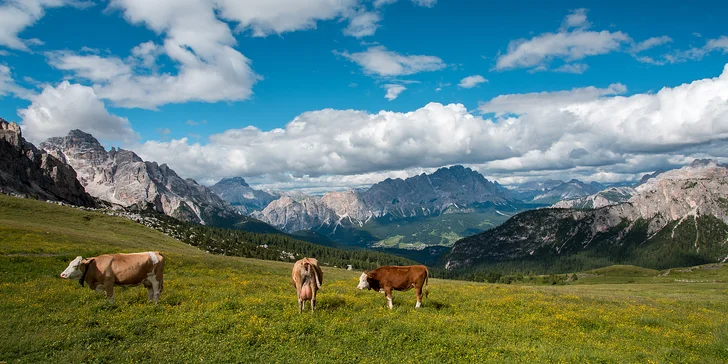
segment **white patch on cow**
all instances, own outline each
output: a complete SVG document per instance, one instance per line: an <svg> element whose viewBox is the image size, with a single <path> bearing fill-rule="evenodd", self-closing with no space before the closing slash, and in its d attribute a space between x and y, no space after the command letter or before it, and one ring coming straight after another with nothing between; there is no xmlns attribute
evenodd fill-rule
<svg viewBox="0 0 728 364"><path fill-rule="evenodd" d="M67 268L60 274L61 278L71 279L75 279L80 278L84 273L79 269L81 262L84 259L80 256L78 256L73 260L72 260Z"/></svg>
<svg viewBox="0 0 728 364"><path fill-rule="evenodd" d="M153 252L148 252L152 260L153 264L154 265L158 264L159 261L155 253Z"/></svg>
<svg viewBox="0 0 728 364"><path fill-rule="evenodd" d="M356 288L360 290L364 289L369 288L369 285L367 279L367 275L366 273L362 273L362 274L360 277L359 284Z"/></svg>
<svg viewBox="0 0 728 364"><path fill-rule="evenodd" d="M421 306L421 302L419 301L417 301L416 304L415 308L419 308Z"/></svg>
<svg viewBox="0 0 728 364"><path fill-rule="evenodd" d="M147 280L151 283L154 296L154 302L156 303L159 298L160 293L160 287L159 282L156 278L155 272L151 272L147 274Z"/></svg>
<svg viewBox="0 0 728 364"><path fill-rule="evenodd" d="M392 309L393 307L392 298L388 297L387 296L387 301L389 309Z"/></svg>

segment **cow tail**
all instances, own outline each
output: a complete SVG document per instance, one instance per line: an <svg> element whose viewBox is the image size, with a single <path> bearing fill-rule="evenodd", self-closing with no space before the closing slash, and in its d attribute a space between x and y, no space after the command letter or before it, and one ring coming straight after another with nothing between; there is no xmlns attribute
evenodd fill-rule
<svg viewBox="0 0 728 364"><path fill-rule="evenodd" d="M429 270L426 270L425 285L425 298L428 298L429 294Z"/></svg>
<svg viewBox="0 0 728 364"><path fill-rule="evenodd" d="M321 289L321 282L319 277L318 270L313 267L311 267L315 269L312 269L315 279L315 281L317 289Z"/></svg>

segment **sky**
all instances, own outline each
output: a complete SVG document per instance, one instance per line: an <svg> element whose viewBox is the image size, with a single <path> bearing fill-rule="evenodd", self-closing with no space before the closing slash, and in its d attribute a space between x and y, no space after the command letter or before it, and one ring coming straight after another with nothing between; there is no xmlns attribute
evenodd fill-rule
<svg viewBox="0 0 728 364"><path fill-rule="evenodd" d="M717 2L593 1L586 9L583 2L500 2L428 0L0 0L0 117L21 124L25 138L35 143L77 128L95 135L108 149L113 146L133 150L145 159L167 164L181 175L209 185L224 177L241 176L258 188L291 189L315 192L367 186L389 177L406 177L455 164L464 164L505 185L552 178L607 182L635 180L645 173L682 166L699 157L728 161L728 31L724 19L728 5Z"/></svg>

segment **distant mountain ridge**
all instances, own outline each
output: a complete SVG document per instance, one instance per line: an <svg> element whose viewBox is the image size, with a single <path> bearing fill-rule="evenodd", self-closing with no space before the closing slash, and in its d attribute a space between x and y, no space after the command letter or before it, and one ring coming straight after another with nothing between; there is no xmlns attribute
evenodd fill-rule
<svg viewBox="0 0 728 364"><path fill-rule="evenodd" d="M85 191L83 187L76 178L76 173L72 167L66 164L63 159L59 159L37 148L23 138L20 126L0 118L0 192L17 195L28 196L45 200L58 201L80 206L94 207L98 205L97 201Z"/></svg>
<svg viewBox="0 0 728 364"><path fill-rule="evenodd" d="M510 190L511 195L527 203L551 205L562 200L574 199L594 194L605 189L607 187L597 182L585 183L576 179L573 179L567 182L555 180L549 180L542 182L536 182L536 181L525 183Z"/></svg>
<svg viewBox="0 0 728 364"><path fill-rule="evenodd" d="M71 130L67 136L50 138L39 145L44 150L71 165L78 175L78 179L89 194L102 200L123 206L144 209L150 204L159 212L189 222L224 226L234 223L240 216L228 203L224 201L208 188L190 179L183 179L165 164L160 165L155 162L145 162L132 151L112 148L109 152L92 135L79 130Z"/></svg>
<svg viewBox="0 0 728 364"><path fill-rule="evenodd" d="M387 179L361 191L330 192L321 197L315 196L296 199L286 196L272 202L261 211L252 215L286 231L306 230L324 226L355 225L360 226L371 219L389 217L393 219L430 216L453 212L465 212L474 210L485 204L498 205L507 205L517 202L509 194L507 190L496 182L490 182L479 173L463 166L454 166L447 168L441 168L429 175L423 174L405 179Z"/></svg>
<svg viewBox="0 0 728 364"><path fill-rule="evenodd" d="M209 188L224 200L228 202L240 212L244 214L248 214L254 211L263 209L271 202L275 200L279 197L264 191L258 190L250 187L246 181L241 177L235 177L231 178L224 178Z"/></svg>
<svg viewBox="0 0 728 364"><path fill-rule="evenodd" d="M567 209L541 209L520 213L498 227L456 242L444 263L448 269L459 269L511 261L530 261L534 264L563 257L578 256L613 262L641 262L641 266L662 266L672 264L687 264L697 261L711 262L728 260L728 246L725 242L728 235L728 168L713 161L697 160L689 166L659 174L634 189L634 195L626 202L591 210Z"/></svg>

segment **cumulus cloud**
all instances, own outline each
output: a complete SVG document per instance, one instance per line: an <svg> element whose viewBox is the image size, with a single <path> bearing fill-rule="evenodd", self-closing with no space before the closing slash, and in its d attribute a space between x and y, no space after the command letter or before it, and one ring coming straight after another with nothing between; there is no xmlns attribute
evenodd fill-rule
<svg viewBox="0 0 728 364"><path fill-rule="evenodd" d="M148 159L167 162L181 174L196 178L207 177L281 175L289 174L312 181L320 177L362 175L459 164L475 166L487 175L504 177L511 175L521 178L570 173L599 173L598 179L606 181L612 178L632 178L654 166L655 161L686 160L706 153L705 145L715 145L708 150L720 157L728 134L728 66L719 77L699 80L675 87L666 87L655 93L618 96L627 89L618 83L604 89L589 87L566 91L500 96L481 105L481 111L501 114L492 118L471 114L463 105L431 103L419 109L404 113L383 111L372 114L363 111L326 109L301 114L283 128L264 131L251 126L210 136L208 144L192 143L186 138L167 141L148 141L136 149ZM652 155L653 164L639 161L649 160Z"/></svg>
<svg viewBox="0 0 728 364"><path fill-rule="evenodd" d="M396 84L387 84L382 87L384 87L386 91L385 98L391 101L397 98L402 92L406 90L406 87L402 85Z"/></svg>
<svg viewBox="0 0 728 364"><path fill-rule="evenodd" d="M46 9L67 6L73 6L78 8L82 8L93 5L89 2L76 0L9 0L0 5L0 46L4 46L13 49L24 51L29 51L28 45L41 44L42 41L35 39L22 39L18 36L23 30L32 25L42 18L45 14Z"/></svg>
<svg viewBox="0 0 728 364"><path fill-rule="evenodd" d="M653 37L641 42L635 44L630 50L634 53L638 53L664 44L669 43L673 41L670 37L666 36L659 37Z"/></svg>
<svg viewBox="0 0 728 364"><path fill-rule="evenodd" d="M626 88L618 83L604 89L589 87L566 91L500 96L481 105L480 110L501 115L491 118L471 114L463 105L431 103L419 109L404 113L383 111L373 114L362 111L325 109L301 114L283 128L264 131L251 126L210 136L208 144L192 143L186 138L166 142L148 141L136 149L147 158L167 162L184 175L194 177L252 176L290 174L302 177L342 176L436 167L459 163L475 166L491 175L519 174L523 176L568 171L603 173L604 179L637 174L640 170L629 167L645 156L657 155L684 160L704 152L699 150L708 143L717 143L714 150L719 150L728 135L728 66L720 77L699 80L675 87L665 87L656 93L619 96ZM624 166L621 172L613 166Z"/></svg>
<svg viewBox="0 0 728 364"><path fill-rule="evenodd" d="M435 71L445 68L446 64L439 57L422 55L404 55L388 50L383 46L375 46L367 49L366 51L353 53L343 52L334 52L346 58L362 67L365 73L385 77L392 77L397 76L410 75L422 72Z"/></svg>
<svg viewBox="0 0 728 364"><path fill-rule="evenodd" d="M66 135L70 129L79 129L92 134L98 138L129 143L138 139L138 135L133 130L127 119L109 113L92 88L77 84L71 84L67 80L56 86L48 86L39 94L30 97L31 105L25 109L17 110L22 120L21 124L25 137L34 142L40 142L50 137Z"/></svg>
<svg viewBox="0 0 728 364"><path fill-rule="evenodd" d="M217 18L214 7L206 0L164 1L153 2L129 0L114 0L109 5L110 9L120 10L130 23L142 25L165 36L163 44L145 42L132 49L132 55L126 59L111 56L105 57L94 54L77 54L67 51L48 53L49 63L59 69L72 72L75 77L91 81L98 96L111 101L117 106L153 109L163 104L193 101L209 102L246 100L252 93L252 86L261 78L250 68L250 60L232 47L237 43L228 25ZM157 72L154 66L157 57L163 53L177 66L177 74Z"/></svg>
<svg viewBox="0 0 728 364"><path fill-rule="evenodd" d="M475 87L479 84L484 83L489 81L482 76L480 75L473 75L463 78L458 85L459 87L464 88L471 88Z"/></svg>
<svg viewBox="0 0 728 364"><path fill-rule="evenodd" d="M228 20L238 22L238 31L250 30L253 36L263 37L272 34L281 34L286 32L316 28L317 21L335 19L350 14L359 4L359 0L310 0L306 1L294 0L268 0L264 1L252 0L215 0L214 2L220 10L222 17Z"/></svg>

